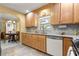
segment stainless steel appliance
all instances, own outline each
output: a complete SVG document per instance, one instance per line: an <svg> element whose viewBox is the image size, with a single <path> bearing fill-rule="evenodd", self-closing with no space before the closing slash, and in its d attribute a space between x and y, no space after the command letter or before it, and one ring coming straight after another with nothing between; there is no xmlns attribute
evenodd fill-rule
<svg viewBox="0 0 79 59"><path fill-rule="evenodd" d="M79 39L75 39L77 40L72 40L72 45L75 56L79 56Z"/></svg>

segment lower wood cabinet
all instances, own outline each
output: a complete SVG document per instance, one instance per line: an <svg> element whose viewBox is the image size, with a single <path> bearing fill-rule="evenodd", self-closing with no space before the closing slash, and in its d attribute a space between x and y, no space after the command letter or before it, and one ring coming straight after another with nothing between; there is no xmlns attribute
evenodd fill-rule
<svg viewBox="0 0 79 59"><path fill-rule="evenodd" d="M39 35L38 38L38 49L41 51L46 52L46 37L44 36Z"/></svg>
<svg viewBox="0 0 79 59"><path fill-rule="evenodd" d="M43 52L46 52L46 36L40 35L35 35L22 33L22 43L31 47L39 50Z"/></svg>
<svg viewBox="0 0 79 59"><path fill-rule="evenodd" d="M32 38L32 42L31 45L32 43L31 47L36 48L37 48L37 35L31 35Z"/></svg>
<svg viewBox="0 0 79 59"><path fill-rule="evenodd" d="M24 43L26 43L26 39L25 35L27 34L23 33L22 34L22 43L26 44Z"/></svg>
<svg viewBox="0 0 79 59"><path fill-rule="evenodd" d="M32 36L27 34L26 37L26 44L29 46L31 46L31 41L32 43L31 37Z"/></svg>
<svg viewBox="0 0 79 59"><path fill-rule="evenodd" d="M71 43L72 38L64 38L63 45L63 55L66 56L67 56L68 50L71 45L72 47L72 41Z"/></svg>

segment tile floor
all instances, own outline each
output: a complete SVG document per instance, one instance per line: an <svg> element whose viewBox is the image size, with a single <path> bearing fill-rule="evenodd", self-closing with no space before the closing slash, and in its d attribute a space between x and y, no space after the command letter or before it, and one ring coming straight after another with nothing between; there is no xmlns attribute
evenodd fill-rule
<svg viewBox="0 0 79 59"><path fill-rule="evenodd" d="M43 53L31 48L21 44L18 42L17 43L15 42L11 43L13 42L8 43L6 40L5 44L3 41L1 41L2 53L1 55L4 56L48 56L48 55Z"/></svg>

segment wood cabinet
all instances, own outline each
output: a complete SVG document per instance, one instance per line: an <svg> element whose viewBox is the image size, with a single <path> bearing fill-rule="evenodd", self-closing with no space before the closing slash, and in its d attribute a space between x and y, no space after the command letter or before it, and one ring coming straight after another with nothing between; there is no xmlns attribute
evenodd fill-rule
<svg viewBox="0 0 79 59"><path fill-rule="evenodd" d="M29 43L29 39L28 34L25 33L25 43L23 44L28 45Z"/></svg>
<svg viewBox="0 0 79 59"><path fill-rule="evenodd" d="M46 52L46 37L42 35L32 35L32 39L35 40L33 42L33 46L34 48L39 50L43 52Z"/></svg>
<svg viewBox="0 0 79 59"><path fill-rule="evenodd" d="M46 37L44 36L39 35L38 38L38 49L41 51L46 52Z"/></svg>
<svg viewBox="0 0 79 59"><path fill-rule="evenodd" d="M37 48L37 35L33 35L31 36L32 38L32 42L31 45L32 43L31 47L36 48Z"/></svg>
<svg viewBox="0 0 79 59"><path fill-rule="evenodd" d="M51 24L55 25L60 24L73 24L74 16L74 4L72 3L60 3L62 4L58 3L54 3L56 4L53 4L51 8L52 8L51 11L52 14L50 15L52 15Z"/></svg>
<svg viewBox="0 0 79 59"><path fill-rule="evenodd" d="M67 56L68 50L71 45L72 47L72 44L71 39L73 38L64 38L63 44L64 42L63 47L63 55L66 56Z"/></svg>
<svg viewBox="0 0 79 59"><path fill-rule="evenodd" d="M60 24L72 24L73 22L73 3L61 3L61 17Z"/></svg>
<svg viewBox="0 0 79 59"><path fill-rule="evenodd" d="M37 35L37 38L35 42L36 44L35 43L35 48L41 51L46 52L46 40L45 36L39 35Z"/></svg>
<svg viewBox="0 0 79 59"><path fill-rule="evenodd" d="M32 16L29 14L26 15L26 20L25 21L26 27L31 27L31 22Z"/></svg>
<svg viewBox="0 0 79 59"><path fill-rule="evenodd" d="M28 13L26 16L26 22L25 20L26 27L36 27L37 25L37 15L31 12L32 13Z"/></svg>
<svg viewBox="0 0 79 59"><path fill-rule="evenodd" d="M28 42L28 35L26 33L22 33L22 43L26 45L30 44Z"/></svg>
<svg viewBox="0 0 79 59"><path fill-rule="evenodd" d="M43 14L45 9L45 11L46 11L48 15L51 15L51 18L50 23L54 25L63 24L70 24L79 23L79 16L78 18L79 12L78 13L79 7L79 3L52 3L54 4L49 4L45 6L35 10L27 14L26 15L26 27L37 27L37 23L38 19L37 21L38 17L37 15L41 16L39 15L42 14Z"/></svg>
<svg viewBox="0 0 79 59"><path fill-rule="evenodd" d="M22 33L22 43L31 47L39 50L43 52L46 52L46 37L42 35L38 35L28 34Z"/></svg>
<svg viewBox="0 0 79 59"><path fill-rule="evenodd" d="M34 14L33 17L32 22L31 20L32 27L37 27L37 22L38 18L37 14Z"/></svg>
<svg viewBox="0 0 79 59"><path fill-rule="evenodd" d="M79 3L74 3L74 23L79 23Z"/></svg>
<svg viewBox="0 0 79 59"><path fill-rule="evenodd" d="M27 34L27 39L26 37L27 41L28 42L26 42L28 46L29 46L33 45L31 44L32 42L31 35L29 34Z"/></svg>
<svg viewBox="0 0 79 59"><path fill-rule="evenodd" d="M52 13L51 16L52 14L51 23L51 24L55 25L59 24L60 18L60 4L58 3L56 3L51 6L52 10L51 8Z"/></svg>
<svg viewBox="0 0 79 59"><path fill-rule="evenodd" d="M25 43L25 38L26 38L24 33L22 33L22 43L24 43L25 45L26 41Z"/></svg>

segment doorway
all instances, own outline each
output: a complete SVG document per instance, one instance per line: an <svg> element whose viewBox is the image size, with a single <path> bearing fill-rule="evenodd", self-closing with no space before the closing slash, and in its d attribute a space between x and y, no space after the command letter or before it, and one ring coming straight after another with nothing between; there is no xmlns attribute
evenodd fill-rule
<svg viewBox="0 0 79 59"><path fill-rule="evenodd" d="M19 26L20 22L18 18L18 17L8 14L4 13L0 13L0 37L1 35L0 40L0 54L1 52L0 56L4 51L5 49L6 51L6 49L11 47L15 45L16 45L16 43L20 41L20 24ZM10 42L8 41L11 40ZM17 41L14 41L15 40Z"/></svg>

